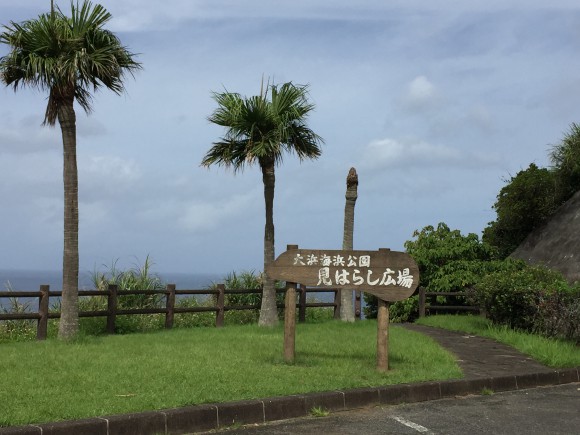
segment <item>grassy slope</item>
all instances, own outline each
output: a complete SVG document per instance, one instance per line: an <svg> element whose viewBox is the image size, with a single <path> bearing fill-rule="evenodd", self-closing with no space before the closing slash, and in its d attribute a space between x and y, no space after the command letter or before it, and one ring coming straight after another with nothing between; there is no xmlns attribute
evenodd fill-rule
<svg viewBox="0 0 580 435"><path fill-rule="evenodd" d="M91 337L72 344L66 344L53 340L42 342L5 343L0 345L0 362L4 375L0 398L3 408L0 414L0 426L35 423L174 407L197 404L339 389L461 377L461 373L452 356L427 337L395 326L390 329L390 371L382 375L375 370L376 322L365 321L352 324L336 322L298 325L296 341L297 359L293 366L282 362L283 328L266 329L251 325L222 328L198 328L119 336Z"/></svg>

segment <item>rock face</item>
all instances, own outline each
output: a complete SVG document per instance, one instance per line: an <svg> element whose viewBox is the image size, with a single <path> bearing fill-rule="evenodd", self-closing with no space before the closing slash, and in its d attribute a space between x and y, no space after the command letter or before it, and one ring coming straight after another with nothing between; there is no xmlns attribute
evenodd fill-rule
<svg viewBox="0 0 580 435"><path fill-rule="evenodd" d="M521 259L530 264L541 264L561 272L571 284L580 280L580 190L556 211L553 217L546 223L532 232L510 256Z"/></svg>

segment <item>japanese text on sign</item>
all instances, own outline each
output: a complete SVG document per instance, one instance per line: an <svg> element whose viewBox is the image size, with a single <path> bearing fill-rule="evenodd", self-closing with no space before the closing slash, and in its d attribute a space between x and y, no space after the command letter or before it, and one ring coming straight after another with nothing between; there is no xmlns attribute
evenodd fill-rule
<svg viewBox="0 0 580 435"><path fill-rule="evenodd" d="M371 286L399 286L409 288L413 287L413 275L410 274L409 268L394 270L387 266L382 273L374 274L372 269L362 270L360 269L371 267L371 255L359 255L361 256L348 255L346 258L340 255L335 255L331 256L324 253L317 255L311 254L304 256L298 251L293 260L293 266L319 266L318 275L318 285L332 286L333 285L347 285L351 284L358 286L365 284Z"/></svg>

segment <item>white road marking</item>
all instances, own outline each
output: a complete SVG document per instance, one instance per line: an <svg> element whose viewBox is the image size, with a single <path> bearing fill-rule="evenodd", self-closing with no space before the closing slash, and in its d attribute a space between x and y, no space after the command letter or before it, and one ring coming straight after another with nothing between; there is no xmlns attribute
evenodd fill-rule
<svg viewBox="0 0 580 435"><path fill-rule="evenodd" d="M428 434L432 434L432 432L428 429L423 426L420 425L407 420L401 417L393 416L391 418L404 425L417 431L418 432Z"/></svg>

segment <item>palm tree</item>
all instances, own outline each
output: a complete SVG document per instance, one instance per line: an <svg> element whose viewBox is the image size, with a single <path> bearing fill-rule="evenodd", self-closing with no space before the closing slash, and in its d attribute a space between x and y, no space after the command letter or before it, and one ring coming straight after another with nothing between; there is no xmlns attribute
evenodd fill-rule
<svg viewBox="0 0 580 435"><path fill-rule="evenodd" d="M321 150L319 145L324 141L306 125L307 115L315 108L307 99L307 86L299 86L290 82L280 85L267 85L258 96L243 97L239 94L230 92L214 93L213 97L219 107L208 117L209 121L226 128L226 132L219 142L215 142L202 160L202 165L206 167L215 164L232 168L236 171L244 169L245 165L259 164L263 177L266 218L264 237L264 268L275 260L273 209L275 182L275 165L282 163L284 152L295 153L301 161L307 158L314 159L320 156ZM259 321L261 326L272 326L278 322L277 314L274 281L264 272L263 293ZM268 100L268 90L272 96Z"/></svg>
<svg viewBox="0 0 580 435"><path fill-rule="evenodd" d="M119 95L124 91L123 79L126 72L132 73L141 66L113 33L102 28L112 17L101 5L94 5L89 1L84 1L80 7L71 2L72 16L66 17L58 7L39 17L19 24L12 22L0 36L0 42L9 45L11 49L8 55L0 58L0 80L8 86L13 86L15 91L20 87L29 86L49 93L43 125L54 126L58 119L63 140L64 222L63 286L62 290L61 317L58 336L62 339L71 339L78 333L78 273L79 265L78 242L78 185L76 155L76 116L73 104L75 100L85 112L90 113L93 92L104 86Z"/></svg>

